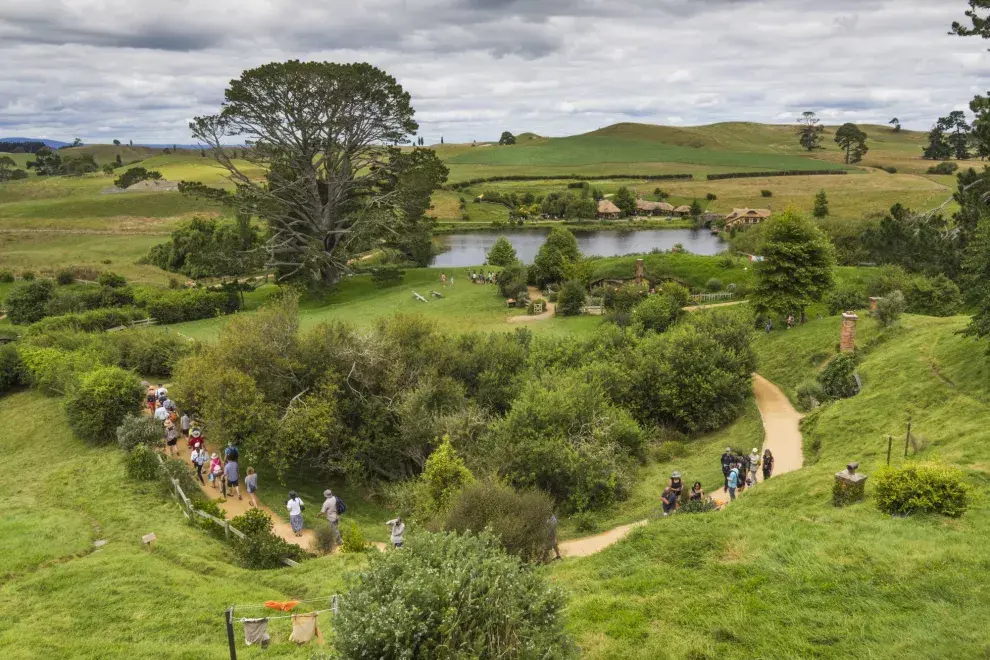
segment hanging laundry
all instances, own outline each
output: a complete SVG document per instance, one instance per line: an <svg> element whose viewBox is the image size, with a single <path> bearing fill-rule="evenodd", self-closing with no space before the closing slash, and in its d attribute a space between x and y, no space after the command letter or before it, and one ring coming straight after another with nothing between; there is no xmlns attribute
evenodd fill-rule
<svg viewBox="0 0 990 660"><path fill-rule="evenodd" d="M245 643L249 646L260 643L263 649L267 648L270 638L267 632L268 618L260 618L258 619L244 619L243 622L245 638Z"/></svg>
<svg viewBox="0 0 990 660"><path fill-rule="evenodd" d="M319 629L317 624L318 614L314 613L292 615L292 623L293 629L290 637L290 641L303 645L309 643L315 636L319 645L324 645L324 639L322 633Z"/></svg>
<svg viewBox="0 0 990 660"><path fill-rule="evenodd" d="M291 600L286 602L274 601L266 601L263 605L267 608L287 612L289 611L299 604L300 601Z"/></svg>

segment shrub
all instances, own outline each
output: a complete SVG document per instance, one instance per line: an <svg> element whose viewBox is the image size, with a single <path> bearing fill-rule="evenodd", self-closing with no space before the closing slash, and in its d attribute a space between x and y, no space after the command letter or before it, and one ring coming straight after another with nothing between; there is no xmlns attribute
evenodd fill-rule
<svg viewBox="0 0 990 660"><path fill-rule="evenodd" d="M501 267L506 267L515 264L518 260L516 251L508 239L503 236L499 236L492 248L487 254L486 259L486 264Z"/></svg>
<svg viewBox="0 0 990 660"><path fill-rule="evenodd" d="M371 269L371 279L374 284L380 288L384 288L401 284L406 272L394 266L383 266Z"/></svg>
<svg viewBox="0 0 990 660"><path fill-rule="evenodd" d="M314 530L314 535L312 543L311 550L314 554L321 555L325 555L332 554L336 547L336 534L329 524L329 523L317 525Z"/></svg>
<svg viewBox="0 0 990 660"><path fill-rule="evenodd" d="M890 174L896 174L898 170L897 169L896 167L890 166L885 166L881 168L881 169Z"/></svg>
<svg viewBox="0 0 990 660"><path fill-rule="evenodd" d="M796 392L800 407L804 410L810 410L818 406L828 398L821 383L816 380L811 380L803 383L797 387Z"/></svg>
<svg viewBox="0 0 990 660"><path fill-rule="evenodd" d="M959 288L955 283L943 274L939 274L932 278L920 275L911 279L904 293L906 307L911 313L942 317L954 315L958 312L961 305L962 299Z"/></svg>
<svg viewBox="0 0 990 660"><path fill-rule="evenodd" d="M943 175L953 175L958 169L958 164L949 160L928 168L927 172L928 174Z"/></svg>
<svg viewBox="0 0 990 660"><path fill-rule="evenodd" d="M575 513L571 518L575 524L575 528L579 533L588 534L592 534L598 531L600 527L600 516L594 512L589 511Z"/></svg>
<svg viewBox="0 0 990 660"><path fill-rule="evenodd" d="M882 327L889 327L893 325L898 321L906 306L904 295L898 289L881 298L877 303L874 315Z"/></svg>
<svg viewBox="0 0 990 660"><path fill-rule="evenodd" d="M720 279L714 278L710 278L705 285L705 289L710 292L720 292L723 288L723 283Z"/></svg>
<svg viewBox="0 0 990 660"><path fill-rule="evenodd" d="M567 600L562 592L548 585L544 574L526 569L518 559L505 554L491 535L463 536L449 534L423 534L409 541L401 552L374 553L369 556L370 567L357 577L345 599L346 605L334 619L335 643L342 660L365 658L541 658L559 660L576 657L577 651L565 632L563 612Z"/></svg>
<svg viewBox="0 0 990 660"><path fill-rule="evenodd" d="M462 491L454 501L444 523L444 530L462 533L470 532L479 533L488 529L498 540L505 550L526 562L543 561L553 546L548 521L553 513L553 500L544 492L534 489L517 491L509 486L490 481L472 483Z"/></svg>
<svg viewBox="0 0 990 660"><path fill-rule="evenodd" d="M629 283L619 287L605 286L596 288L595 292L602 298L604 307L610 311L630 312L646 299L649 290L646 285L638 285L634 283Z"/></svg>
<svg viewBox="0 0 990 660"><path fill-rule="evenodd" d="M103 271L99 276L97 281L102 286L106 286L112 288L118 288L126 285L126 280L124 277L110 271Z"/></svg>
<svg viewBox="0 0 990 660"><path fill-rule="evenodd" d="M936 513L951 517L960 517L968 509L970 487L964 480L963 472L957 468L934 462L911 463L901 467L882 467L874 477L874 498L879 509L892 515L909 515L917 513Z"/></svg>
<svg viewBox="0 0 990 660"><path fill-rule="evenodd" d="M19 354L15 346L11 344L0 345L0 394L1 394L15 387L21 383L23 378L23 365Z"/></svg>
<svg viewBox="0 0 990 660"><path fill-rule="evenodd" d="M684 442L676 440L667 440L659 443L654 447L652 453L653 457L656 462L669 462L677 458L684 456L686 446Z"/></svg>
<svg viewBox="0 0 990 660"><path fill-rule="evenodd" d="M541 304L544 311L546 311L547 305L547 300L543 298L538 298L534 300L531 300L528 306L527 311L528 314L532 315L536 313L536 305Z"/></svg>
<svg viewBox="0 0 990 660"><path fill-rule="evenodd" d="M341 526L341 535L342 541L341 550L345 553L360 553L367 552L372 546L368 543L360 529L354 521L346 521Z"/></svg>
<svg viewBox="0 0 990 660"><path fill-rule="evenodd" d="M54 283L50 280L43 280L33 281L33 277L23 283L14 286L6 296L5 305L8 317L12 323L21 325L33 323L45 317L47 303L51 300L54 294Z"/></svg>
<svg viewBox="0 0 990 660"><path fill-rule="evenodd" d="M868 305L868 300L864 293L858 288L848 286L844 286L834 290L826 299L829 315L835 315L844 311L862 309Z"/></svg>
<svg viewBox="0 0 990 660"><path fill-rule="evenodd" d="M580 281L572 280L564 284L558 295L558 300L556 309L557 313L563 316L573 316L580 315L585 304L586 296L586 291L584 286Z"/></svg>
<svg viewBox="0 0 990 660"><path fill-rule="evenodd" d="M147 293L139 298L139 303L146 307L149 316L156 319L159 324L169 324L214 317L235 312L240 308L240 298L235 290L212 291L203 289L186 289L184 290L160 290Z"/></svg>
<svg viewBox="0 0 990 660"><path fill-rule="evenodd" d="M500 294L506 298L518 298L526 293L527 287L528 272L526 267L520 264L516 264L507 267L498 274L497 278L497 282Z"/></svg>
<svg viewBox="0 0 990 660"><path fill-rule="evenodd" d="M689 298L689 292L682 286L675 283L668 283L661 294L651 296L634 310L634 319L643 331L664 332L686 314L683 309Z"/></svg>
<svg viewBox="0 0 990 660"><path fill-rule="evenodd" d="M104 443L110 442L115 438L117 429L129 413L136 413L140 411L145 391L135 375L118 367L98 367L80 377L79 386L68 393L66 403L69 425L78 436L91 442Z"/></svg>
<svg viewBox="0 0 990 660"><path fill-rule="evenodd" d="M155 480L162 475L161 467L157 453L145 445L140 445L124 455L124 462L125 472L128 477L137 481L150 481Z"/></svg>
<svg viewBox="0 0 990 660"><path fill-rule="evenodd" d="M687 499L682 502L677 509L678 514L688 514L705 513L717 510L717 505L711 498L707 496L699 500L693 500Z"/></svg>
<svg viewBox="0 0 990 660"><path fill-rule="evenodd" d="M75 282L75 275L71 269L61 269L56 276L56 280L59 285L69 285Z"/></svg>
<svg viewBox="0 0 990 660"><path fill-rule="evenodd" d="M14 280L14 276L13 272L9 269L0 269L0 283L12 283Z"/></svg>
<svg viewBox="0 0 990 660"><path fill-rule="evenodd" d="M769 198L773 196L773 192L770 190L765 189L761 190L761 196L765 198Z"/></svg>
<svg viewBox="0 0 990 660"><path fill-rule="evenodd" d="M282 567L281 558L300 560L304 556L300 547L288 543L273 533L273 524L269 515L260 509L249 509L243 514L230 520L230 525L245 534L246 539L234 539L233 545L244 566L251 569L270 569Z"/></svg>
<svg viewBox="0 0 990 660"><path fill-rule="evenodd" d="M420 479L423 483L430 513L438 513L446 510L454 496L466 485L472 482L474 478L462 459L455 451L448 436L445 436L437 449L431 453L426 462Z"/></svg>
<svg viewBox="0 0 990 660"><path fill-rule="evenodd" d="M709 192L708 194L707 192L706 199L709 201L716 201L718 196L714 193Z"/></svg>
<svg viewBox="0 0 990 660"><path fill-rule="evenodd" d="M126 416L116 431L117 441L121 448L127 451L132 450L139 446L152 447L161 446L163 440L162 425L152 417L140 414Z"/></svg>
<svg viewBox="0 0 990 660"><path fill-rule="evenodd" d="M559 282L565 280L567 267L581 258L575 237L571 231L562 227L555 227L551 231L546 240L539 250L533 261L533 275L536 283L542 285L553 282Z"/></svg>
<svg viewBox="0 0 990 660"><path fill-rule="evenodd" d="M21 275L22 280L27 281L34 281L36 278L35 272L27 270L29 271L23 271Z"/></svg>
<svg viewBox="0 0 990 660"><path fill-rule="evenodd" d="M191 353L193 345L190 341L180 336L156 329L130 329L106 335L106 341L115 351L118 365L144 375L167 377L171 376L173 368L181 358Z"/></svg>
<svg viewBox="0 0 990 660"><path fill-rule="evenodd" d="M138 319L146 318L146 312L137 308L111 308L107 309L97 309L76 313L72 313L46 317L32 324L28 331L29 335L38 335L67 330L81 332L98 332L121 326L125 326Z"/></svg>
<svg viewBox="0 0 990 660"><path fill-rule="evenodd" d="M81 351L69 351L56 348L42 348L24 345L19 347L18 352L24 367L23 374L28 384L36 387L48 395L65 395L77 387L80 375L98 365L100 360L92 353Z"/></svg>
<svg viewBox="0 0 990 660"><path fill-rule="evenodd" d="M832 398L847 398L855 395L858 391L858 386L854 376L856 364L856 359L852 354L843 353L834 357L825 367L817 377L825 396Z"/></svg>

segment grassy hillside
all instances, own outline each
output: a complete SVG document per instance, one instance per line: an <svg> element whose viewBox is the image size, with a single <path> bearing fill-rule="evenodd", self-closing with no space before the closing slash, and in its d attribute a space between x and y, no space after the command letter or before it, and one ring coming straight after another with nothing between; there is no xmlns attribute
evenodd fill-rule
<svg viewBox="0 0 990 660"><path fill-rule="evenodd" d="M555 580L571 593L571 626L589 658L721 658L725 657L822 658L984 657L988 650L982 623L990 614L983 577L987 569L985 539L990 529L990 508L983 498L958 521L932 517L892 518L878 512L870 501L837 510L829 503L833 474L851 460L859 460L865 473L872 474L885 457L885 433L903 434L906 411L911 408L916 430L927 439L926 458L938 456L963 467L984 492L990 481L986 452L990 425L990 361L974 343L955 334L965 320L907 317L901 328L867 354L860 369L865 390L855 398L832 404L810 415L804 423L806 469L770 480L721 513L704 516L681 516L653 523L628 540L594 557L556 566ZM759 342L764 361L797 343L828 351L838 337L834 320L828 318ZM708 472L716 472L720 443L714 439L696 448L706 454ZM692 476L698 473L695 457L669 464ZM905 460L895 450L894 463Z"/></svg>

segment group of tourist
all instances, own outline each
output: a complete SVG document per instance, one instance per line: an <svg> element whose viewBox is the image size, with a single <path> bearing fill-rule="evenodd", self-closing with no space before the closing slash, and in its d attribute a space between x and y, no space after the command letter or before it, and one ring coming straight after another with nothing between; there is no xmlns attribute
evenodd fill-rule
<svg viewBox="0 0 990 660"><path fill-rule="evenodd" d="M684 483L679 471L674 471L668 481L668 482L661 495L661 501L663 513L665 517L675 512L680 507L682 500ZM700 481L696 481L691 488L687 497L691 501L701 501L705 496L705 492Z"/></svg>
<svg viewBox="0 0 990 660"><path fill-rule="evenodd" d="M487 273L483 272L469 271L468 276L472 284L495 284L495 274L492 270Z"/></svg>
<svg viewBox="0 0 990 660"><path fill-rule="evenodd" d="M728 493L731 500L735 500L737 492L741 492L746 488L756 484L758 472L762 469L763 479L764 481L770 478L773 472L774 458L769 448L764 450L762 458L758 449L754 447L749 455L742 454L736 455L731 447L727 447L721 458L721 466L724 479L724 492Z"/></svg>

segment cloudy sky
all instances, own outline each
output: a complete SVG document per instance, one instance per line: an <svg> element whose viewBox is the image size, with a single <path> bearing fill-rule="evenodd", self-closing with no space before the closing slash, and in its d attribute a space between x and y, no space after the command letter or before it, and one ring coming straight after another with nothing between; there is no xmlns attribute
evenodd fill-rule
<svg viewBox="0 0 990 660"><path fill-rule="evenodd" d="M95 141L189 142L188 119L217 111L226 83L247 67L284 59L368 61L393 74L410 93L426 141L490 140L504 130L570 135L622 121L691 125L730 120L790 123L803 109L815 110L829 122L884 122L896 115L909 128L926 129L937 116L965 106L973 95L990 89L990 43L947 35L951 21L962 19L965 0L317 0L1 0L0 19L0 135Z"/></svg>

